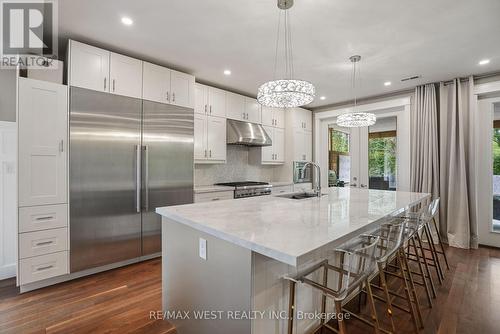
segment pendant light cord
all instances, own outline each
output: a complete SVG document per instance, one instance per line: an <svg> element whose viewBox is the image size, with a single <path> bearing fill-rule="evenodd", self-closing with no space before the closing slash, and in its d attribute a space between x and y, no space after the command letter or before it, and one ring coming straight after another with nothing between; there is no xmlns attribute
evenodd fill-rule
<svg viewBox="0 0 500 334"><path fill-rule="evenodd" d="M294 71L293 60L292 34L290 26L291 22L288 10L281 10L280 8L278 16L278 24L276 38L275 56L274 65L274 70L273 79L277 79L278 65L278 60L279 48L281 32L281 17L284 13L283 45L284 49L283 51L285 60L284 69L284 79L292 79Z"/></svg>

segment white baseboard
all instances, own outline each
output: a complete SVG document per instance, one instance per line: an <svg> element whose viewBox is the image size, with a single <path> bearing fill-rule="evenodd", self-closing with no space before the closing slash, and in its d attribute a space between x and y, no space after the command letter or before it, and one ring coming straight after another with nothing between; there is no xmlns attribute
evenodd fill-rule
<svg viewBox="0 0 500 334"><path fill-rule="evenodd" d="M15 277L16 275L16 265L14 264L10 264L12 265L8 265L0 267L0 280L6 279L8 278Z"/></svg>

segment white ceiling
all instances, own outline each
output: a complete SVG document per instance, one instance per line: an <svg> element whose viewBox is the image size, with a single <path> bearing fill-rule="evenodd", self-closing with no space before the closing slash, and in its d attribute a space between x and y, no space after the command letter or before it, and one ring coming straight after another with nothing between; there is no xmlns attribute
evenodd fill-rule
<svg viewBox="0 0 500 334"><path fill-rule="evenodd" d="M361 64L362 86L358 95L364 97L410 88L418 84L449 79L454 77L500 70L500 0L296 0L290 13L292 22L295 76L312 82L317 88L317 99L308 107L318 107L351 99L349 55L360 54L363 58ZM192 73L199 81L255 96L259 84L272 79L278 11L274 0L59 0L59 16L60 36L74 38ZM128 28L119 21L122 16L130 16L135 23ZM422 79L401 83L400 78L421 74ZM484 58L491 58L491 64L478 67L478 61ZM226 67L233 72L229 77L222 75ZM386 81L393 81L389 88L382 85ZM322 95L328 97L323 102L318 97Z"/></svg>

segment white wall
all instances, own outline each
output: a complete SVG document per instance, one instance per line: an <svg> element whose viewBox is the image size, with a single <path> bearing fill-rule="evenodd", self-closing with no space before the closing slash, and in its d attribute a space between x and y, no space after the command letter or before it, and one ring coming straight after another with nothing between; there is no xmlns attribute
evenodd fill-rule
<svg viewBox="0 0 500 334"><path fill-rule="evenodd" d="M15 122L6 122L0 121L0 280L16 276L16 260L17 216L17 166L16 162L17 158L17 127Z"/></svg>

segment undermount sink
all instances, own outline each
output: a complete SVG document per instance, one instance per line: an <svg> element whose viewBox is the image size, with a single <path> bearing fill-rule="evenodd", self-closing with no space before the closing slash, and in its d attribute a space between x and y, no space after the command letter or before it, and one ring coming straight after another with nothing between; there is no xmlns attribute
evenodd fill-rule
<svg viewBox="0 0 500 334"><path fill-rule="evenodd" d="M290 199L297 199L295 200L305 199L309 198L318 197L316 193L310 192L298 192L294 193L292 193L281 195L276 196ZM320 195L323 196L324 194Z"/></svg>

